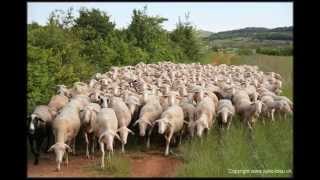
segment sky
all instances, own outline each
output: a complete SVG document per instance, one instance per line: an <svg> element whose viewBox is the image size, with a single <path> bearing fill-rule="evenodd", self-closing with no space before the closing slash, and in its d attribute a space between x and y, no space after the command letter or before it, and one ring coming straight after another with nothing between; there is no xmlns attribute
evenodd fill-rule
<svg viewBox="0 0 320 180"><path fill-rule="evenodd" d="M114 2L88 3L45 3L29 2L27 5L27 20L28 24L34 21L42 25L45 25L51 12L57 9L62 10L66 10L71 7L74 7L75 16L78 16L77 10L81 7L85 7L89 9L93 8L97 8L111 16L111 20L116 23L116 28L126 28L130 23L133 9L142 9L146 4L148 8L147 14L153 16L158 15L169 19L162 24L164 28L170 31L174 29L179 19L184 20L185 14L190 11L190 22L199 29L215 32L238 29L248 27L260 27L273 28L293 25L293 3L288 2L274 3L276 2L262 3L222 3L210 2L196 3L192 2L188 3L173 3L169 2L155 3L137 2L133 3L125 2L118 3Z"/></svg>

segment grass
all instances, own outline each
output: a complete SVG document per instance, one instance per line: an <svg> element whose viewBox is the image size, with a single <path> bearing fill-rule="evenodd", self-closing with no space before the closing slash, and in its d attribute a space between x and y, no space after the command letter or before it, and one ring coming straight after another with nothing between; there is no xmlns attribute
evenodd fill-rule
<svg viewBox="0 0 320 180"><path fill-rule="evenodd" d="M105 168L102 169L100 166L100 158L99 156L99 161L93 164L91 164L84 168L85 171L89 171L94 176L104 176L117 177L128 177L130 172L130 163L128 159L119 152L114 152L113 156L111 156L111 158L110 163L107 159L107 154L106 152L105 161Z"/></svg>
<svg viewBox="0 0 320 180"><path fill-rule="evenodd" d="M257 123L253 132L251 132L246 128L241 125L238 119L236 119L229 131L222 131L217 128L212 129L207 138L202 139L203 142L196 138L191 142L184 142L180 149L185 162L183 166L178 169L177 174L178 177L243 177L252 176L256 177L281 176L290 177L292 174L275 174L259 172L260 173L236 173L232 170L257 170L292 170L292 121L289 119L284 120L278 119L274 124L268 123L264 126L261 122Z"/></svg>
<svg viewBox="0 0 320 180"><path fill-rule="evenodd" d="M293 159L293 129L292 116L286 119L276 116L276 123L267 122L265 126L260 121L257 123L253 132L249 132L239 121L239 119L235 118L229 132L222 131L217 128L211 130L208 137L201 143L199 139L195 139L191 142L185 142L179 148L184 159L185 163L177 170L177 177L246 177L250 176L257 177L279 177L277 176L291 177L293 173L270 173L270 170L287 170L292 171ZM280 74L283 79L283 91L282 95L286 96L292 99L292 91L293 63L292 57L259 55L242 56L238 55L229 56L225 54L211 53L207 54L211 57L206 57L201 60L202 63L212 63L218 59L219 63L239 65L241 64L258 65L262 71L272 71Z"/></svg>

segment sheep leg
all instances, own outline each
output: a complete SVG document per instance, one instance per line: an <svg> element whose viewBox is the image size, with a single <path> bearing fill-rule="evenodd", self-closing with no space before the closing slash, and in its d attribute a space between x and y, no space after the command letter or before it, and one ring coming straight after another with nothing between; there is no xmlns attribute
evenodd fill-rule
<svg viewBox="0 0 320 180"><path fill-rule="evenodd" d="M271 112L271 119L273 123L274 121L274 115L275 109L272 109Z"/></svg>
<svg viewBox="0 0 320 180"><path fill-rule="evenodd" d="M36 140L36 148L35 159L34 163L36 166L39 162L39 160L41 148L42 142L43 144L44 137L38 137Z"/></svg>
<svg viewBox="0 0 320 180"><path fill-rule="evenodd" d="M125 147L124 149L125 144L122 143L121 146L122 144L121 152L124 153L125 153Z"/></svg>
<svg viewBox="0 0 320 180"><path fill-rule="evenodd" d="M89 159L90 158L89 153L89 145L88 134L86 133L84 133L86 145L86 157Z"/></svg>
<svg viewBox="0 0 320 180"><path fill-rule="evenodd" d="M47 144L45 152L47 153L47 151L48 151L50 147L50 143L51 135L52 131L51 131L50 127L47 126L47 130L46 128L47 132Z"/></svg>
<svg viewBox="0 0 320 180"><path fill-rule="evenodd" d="M232 120L232 116L231 115L227 125L227 129L228 131L231 125Z"/></svg>
<svg viewBox="0 0 320 180"><path fill-rule="evenodd" d="M104 158L105 154L104 147L104 143L102 142L100 142L100 149L102 153L101 158L101 168L104 168L105 167Z"/></svg>
<svg viewBox="0 0 320 180"><path fill-rule="evenodd" d="M246 120L244 121L246 121L249 128L251 131L252 127L250 121L249 117L248 119L247 117Z"/></svg>
<svg viewBox="0 0 320 180"><path fill-rule="evenodd" d="M93 135L91 142L92 142L91 145L91 153L94 154L95 142L95 137Z"/></svg>
<svg viewBox="0 0 320 180"><path fill-rule="evenodd" d="M73 141L73 152L72 150L73 155L76 155L76 150L75 146L76 142L76 138L74 138Z"/></svg>
<svg viewBox="0 0 320 180"><path fill-rule="evenodd" d="M181 131L179 137L179 145L183 144L182 143L182 139L183 131Z"/></svg>
<svg viewBox="0 0 320 180"><path fill-rule="evenodd" d="M147 140L147 149L151 148L150 147L150 137L153 130L154 126L151 126L150 130L148 131Z"/></svg>
<svg viewBox="0 0 320 180"><path fill-rule="evenodd" d="M66 158L65 160L66 166L67 167L68 167L69 161L68 157L68 153L67 150L65 154Z"/></svg>
<svg viewBox="0 0 320 180"><path fill-rule="evenodd" d="M31 135L29 135L29 142L31 149L30 147L31 152L34 156L35 157L34 164L35 165L39 164L38 163L37 154L35 151L34 146L34 137Z"/></svg>
<svg viewBox="0 0 320 180"><path fill-rule="evenodd" d="M169 147L170 143L173 133L170 132L167 138L165 135L166 141L166 147L165 152L165 156L168 156L169 154Z"/></svg>

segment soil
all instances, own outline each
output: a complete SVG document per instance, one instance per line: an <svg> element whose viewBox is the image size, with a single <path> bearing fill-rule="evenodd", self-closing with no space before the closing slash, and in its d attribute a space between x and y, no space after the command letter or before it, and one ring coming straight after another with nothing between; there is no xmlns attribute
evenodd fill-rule
<svg viewBox="0 0 320 180"><path fill-rule="evenodd" d="M93 164L98 164L99 158L98 152L94 159L88 159L83 155L69 156L69 164L67 168L64 162L61 166L61 171L57 172L55 168L56 166L54 154L42 154L40 161L38 165L33 165L33 161L31 160L28 161L27 172L29 177L98 177L96 176L103 177L109 176L104 173L102 174L97 173L92 170L90 171L88 167ZM162 152L156 151L149 151L147 152L129 152L124 155L130 162L130 171L129 176L134 177L171 177L175 176L175 173L178 166L182 164L182 161L171 156L165 157Z"/></svg>

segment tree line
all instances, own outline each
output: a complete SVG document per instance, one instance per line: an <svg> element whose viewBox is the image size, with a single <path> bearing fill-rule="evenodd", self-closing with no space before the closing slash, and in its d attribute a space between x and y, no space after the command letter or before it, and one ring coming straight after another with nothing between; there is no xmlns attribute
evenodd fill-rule
<svg viewBox="0 0 320 180"><path fill-rule="evenodd" d="M117 29L108 14L98 9L91 9L83 8L79 9L79 16L75 18L73 9L69 7L68 11L56 10L51 13L45 26L34 22L27 25L27 65L28 81L27 86L28 108L28 112L31 112L36 105L42 104L46 104L51 96L56 92L56 85L63 84L70 86L75 82L88 80L91 76L98 72L104 73L112 66L134 65L140 62L149 63L164 61L183 62L185 63L197 61L202 54L204 50L202 42L197 36L195 27L190 24L187 15L184 22L178 21L174 30L170 32L164 29L162 24L169 19L158 16L151 16L147 15L147 6L142 9L133 9L131 21L127 28Z"/></svg>

